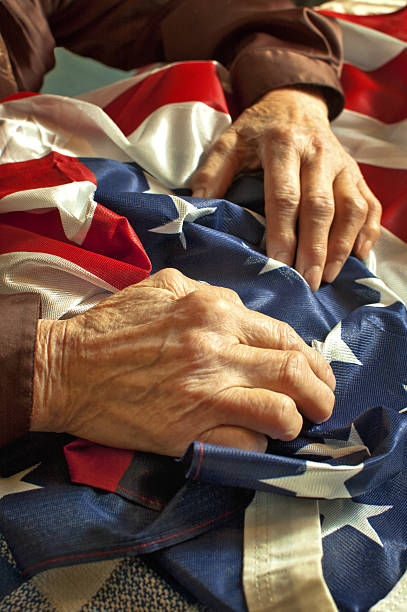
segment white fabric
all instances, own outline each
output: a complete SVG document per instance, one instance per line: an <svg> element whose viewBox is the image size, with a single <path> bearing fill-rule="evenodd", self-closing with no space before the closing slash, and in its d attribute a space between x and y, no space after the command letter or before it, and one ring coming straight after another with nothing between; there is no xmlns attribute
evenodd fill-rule
<svg viewBox="0 0 407 612"><path fill-rule="evenodd" d="M344 61L364 71L372 71L377 70L396 57L407 48L407 44L395 38L376 30L371 29L348 21L338 21L342 31L344 47Z"/></svg>
<svg viewBox="0 0 407 612"><path fill-rule="evenodd" d="M403 302L407 307L407 255L405 243L382 226L380 236L373 248L370 252L368 257L364 262L368 269L378 278L386 280L386 285L397 295L399 300Z"/></svg>
<svg viewBox="0 0 407 612"><path fill-rule="evenodd" d="M339 13L343 13L359 15L380 14L390 13L398 10L406 6L405 0L332 0L321 5L317 8L324 10L327 10Z"/></svg>
<svg viewBox="0 0 407 612"><path fill-rule="evenodd" d="M406 612L407 608L407 572L406 572L387 595L387 596L375 604L368 612Z"/></svg>
<svg viewBox="0 0 407 612"><path fill-rule="evenodd" d="M300 499L271 493L256 492L255 498L246 510L244 536L243 584L249 612L318 612L336 612L337 608L323 578L321 562L322 556L322 548L319 510L317 501Z"/></svg>
<svg viewBox="0 0 407 612"><path fill-rule="evenodd" d="M0 199L0 213L20 211L32 211L38 209L43 210L57 208L59 212L65 234L68 239L81 245L85 239L91 224L96 207L93 197L96 186L89 181L81 181L50 187L17 191Z"/></svg>
<svg viewBox="0 0 407 612"><path fill-rule="evenodd" d="M379 121L371 117L345 109L341 114L332 124L332 129L348 153L361 163L365 163L385 168L407 169L407 119L390 124Z"/></svg>
<svg viewBox="0 0 407 612"><path fill-rule="evenodd" d="M112 286L81 267L63 258L49 254L34 252L13 252L0 255L0 293L7 294L14 294L27 292L41 294L41 311L43 319L58 319L63 316L67 318L84 312L118 290Z"/></svg>

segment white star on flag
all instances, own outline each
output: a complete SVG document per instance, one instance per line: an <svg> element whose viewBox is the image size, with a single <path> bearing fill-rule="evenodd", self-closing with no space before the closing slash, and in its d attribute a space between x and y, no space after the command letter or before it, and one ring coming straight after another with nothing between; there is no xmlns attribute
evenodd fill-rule
<svg viewBox="0 0 407 612"><path fill-rule="evenodd" d="M339 322L328 334L323 342L316 340L317 339L312 340L311 346L323 355L329 364L333 361L338 361L346 363L353 363L359 365L363 365L361 361L357 358L353 352L342 339L341 334L341 322Z"/></svg>
<svg viewBox="0 0 407 612"><path fill-rule="evenodd" d="M264 263L263 268L258 272L258 276L263 274L283 267L287 267L286 265L279 261L271 258L267 258L259 255L260 256L251 256L245 261L245 265L260 264Z"/></svg>
<svg viewBox="0 0 407 612"><path fill-rule="evenodd" d="M216 207L197 208L196 206L177 196L171 194L171 198L177 210L178 214L177 218L165 224L155 228L150 229L151 232L167 234L178 234L183 248L186 249L186 240L183 231L183 226L184 222L192 222L201 217L212 214L216 211Z"/></svg>
<svg viewBox="0 0 407 612"><path fill-rule="evenodd" d="M358 452L363 452L366 456L370 456L370 452L367 446L363 442L358 433L353 423L347 440L329 439L324 439L322 443L311 443L303 447L296 452L295 455L319 455L319 456L336 458L343 457Z"/></svg>
<svg viewBox="0 0 407 612"><path fill-rule="evenodd" d="M41 464L37 464L27 469L8 477L2 478L0 476L0 500L7 495L29 491L29 490L43 488L39 486L29 483L22 481L22 478L29 473L37 468Z"/></svg>
<svg viewBox="0 0 407 612"><path fill-rule="evenodd" d="M363 463L354 466L344 465L334 465L320 463L312 461L305 461L306 471L300 474L296 474L291 476L276 477L267 479L261 479L260 482L287 490L295 494L300 497L323 498L327 499L348 498L352 497L345 484L345 482L363 470Z"/></svg>
<svg viewBox="0 0 407 612"><path fill-rule="evenodd" d="M384 282L378 278L374 277L369 277L356 280L355 282L359 284L370 288L380 293L380 301L376 303L369 304L369 306L374 307L384 307L389 306L399 301L402 301L400 297L386 286Z"/></svg>
<svg viewBox="0 0 407 612"><path fill-rule="evenodd" d="M324 500L319 502L320 513L325 517L322 526L322 537L325 537L347 525L352 527L381 546L383 547L382 541L376 531L371 525L368 519L374 516L377 516L393 508L393 506L383 506L371 505L353 502L352 500L345 500L341 499L328 501Z"/></svg>

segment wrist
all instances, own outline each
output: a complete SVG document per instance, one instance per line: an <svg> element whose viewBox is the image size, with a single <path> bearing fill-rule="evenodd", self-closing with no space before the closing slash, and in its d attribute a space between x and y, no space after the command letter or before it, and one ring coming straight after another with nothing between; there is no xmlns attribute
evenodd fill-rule
<svg viewBox="0 0 407 612"><path fill-rule="evenodd" d="M37 330L34 361L33 388L33 400L30 431L49 431L58 432L63 430L61 426L61 408L63 404L62 373L63 352L62 348L66 325L67 321L56 321L39 319L37 326Z"/></svg>
<svg viewBox="0 0 407 612"><path fill-rule="evenodd" d="M304 114L308 116L316 115L320 119L325 121L329 125L329 110L325 98L318 87L309 86L297 85L293 86L275 89L269 92L263 96L262 100L266 100L273 105L282 104L288 109L299 109Z"/></svg>

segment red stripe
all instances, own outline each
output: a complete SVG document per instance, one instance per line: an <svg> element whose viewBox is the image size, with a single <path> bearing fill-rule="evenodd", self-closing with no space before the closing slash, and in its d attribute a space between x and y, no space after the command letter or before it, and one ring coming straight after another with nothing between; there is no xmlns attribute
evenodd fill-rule
<svg viewBox="0 0 407 612"><path fill-rule="evenodd" d="M56 152L52 152L42 158L12 163L0 164L0 199L12 193L32 189L47 188L69 183L87 181L97 184L97 180L93 173L75 157L66 156Z"/></svg>
<svg viewBox="0 0 407 612"><path fill-rule="evenodd" d="M167 68L148 76L142 81L131 87L116 98L103 109L112 118L126 136L130 134L150 115L156 110L166 104L174 104L183 102L200 101L221 112L229 113L222 86L217 76L217 66L211 62L188 62Z"/></svg>
<svg viewBox="0 0 407 612"><path fill-rule="evenodd" d="M338 13L330 11L321 10L321 13L331 16L340 20L349 21L381 32L407 42L407 8L403 8L392 13L377 15L368 15L364 16Z"/></svg>
<svg viewBox="0 0 407 612"><path fill-rule="evenodd" d="M103 255L110 258L143 268L149 269L149 261L140 241L127 219L107 209L101 205L97 205L86 237L81 245L82 249ZM28 211L5 213L0 217L2 223L67 244L79 246L75 243L67 240L61 221L58 209L51 209L39 214Z"/></svg>
<svg viewBox="0 0 407 612"><path fill-rule="evenodd" d="M64 453L69 469L70 477L73 482L84 484L106 490L111 492L115 492L124 474L129 467L135 452L127 450L102 446L83 439L77 439L64 446Z"/></svg>
<svg viewBox="0 0 407 612"><path fill-rule="evenodd" d="M387 168L383 168L367 164L359 164L362 172L369 186L378 198L383 206L383 211L382 224L394 234L407 243L407 170Z"/></svg>
<svg viewBox="0 0 407 612"><path fill-rule="evenodd" d="M407 119L407 49L377 70L366 72L347 64L344 67L341 80L345 91L346 101L346 108L375 118L386 123L391 123Z"/></svg>
<svg viewBox="0 0 407 612"><path fill-rule="evenodd" d="M26 98L34 96L41 95L39 92L33 92L23 91L25 92L20 92L13 94L10 95L0 101L2 103Z"/></svg>
<svg viewBox="0 0 407 612"><path fill-rule="evenodd" d="M67 260L75 264L118 289L121 289L131 284L139 282L148 276L151 266L146 254L137 247L134 254L136 260L140 261L142 265L133 265L113 259L97 253L93 253L72 244L62 242L45 237L20 228L0 223L1 237L0 254L15 252L47 253Z"/></svg>
<svg viewBox="0 0 407 612"><path fill-rule="evenodd" d="M150 272L151 266L149 260L137 235L127 219L98 204L94 213L91 225L85 239L82 244L83 248L93 252L100 253L104 255L142 268Z"/></svg>

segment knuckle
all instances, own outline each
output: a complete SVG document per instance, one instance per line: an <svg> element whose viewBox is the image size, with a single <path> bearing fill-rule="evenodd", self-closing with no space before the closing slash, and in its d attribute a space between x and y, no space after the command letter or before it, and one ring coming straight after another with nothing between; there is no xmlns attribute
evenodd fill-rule
<svg viewBox="0 0 407 612"><path fill-rule="evenodd" d="M335 241L331 241L334 243L330 244L329 253L329 260L339 260L344 261L352 250L353 243L353 239L347 239L342 236L340 237L336 237Z"/></svg>
<svg viewBox="0 0 407 612"><path fill-rule="evenodd" d="M288 127L274 127L271 131L270 129L269 137L272 142L278 143L279 147L287 148L288 149L292 149L293 143L296 139L297 134L292 128Z"/></svg>
<svg viewBox="0 0 407 612"><path fill-rule="evenodd" d="M241 299L237 292L229 288L221 287L223 288L220 288L221 293L224 300L232 302L236 304L242 305L243 304Z"/></svg>
<svg viewBox="0 0 407 612"><path fill-rule="evenodd" d="M228 139L226 134L224 134L223 137L219 138L215 143L212 149L214 151L220 155L223 156L227 155L230 152L231 148L230 139L229 137Z"/></svg>
<svg viewBox="0 0 407 612"><path fill-rule="evenodd" d="M280 211L285 209L290 212L297 209L300 199L300 193L293 188L286 187L285 189L279 189L275 191L273 195L273 199L275 203L278 207Z"/></svg>
<svg viewBox="0 0 407 612"><path fill-rule="evenodd" d="M289 351L285 351L280 368L280 377L284 385L285 383L296 388L300 385L306 367L307 361L304 355L299 351L291 350Z"/></svg>
<svg viewBox="0 0 407 612"><path fill-rule="evenodd" d="M321 191L320 192L312 192L306 195L304 199L304 206L309 209L311 214L315 220L324 220L333 218L334 210L334 202L332 196L325 192Z"/></svg>
<svg viewBox="0 0 407 612"><path fill-rule="evenodd" d="M359 222L363 221L366 217L368 209L367 203L365 199L361 197L360 198L347 196L342 203L342 211L343 217L345 222L350 222L354 220Z"/></svg>
<svg viewBox="0 0 407 612"><path fill-rule="evenodd" d="M155 277L160 280L163 281L170 283L174 282L175 283L179 282L183 275L180 271L174 268L165 268L155 273Z"/></svg>
<svg viewBox="0 0 407 612"><path fill-rule="evenodd" d="M279 344L282 349L287 350L293 350L297 348L299 343L299 339L297 334L294 330L289 324L282 322L278 322L278 326L277 331L279 340Z"/></svg>
<svg viewBox="0 0 407 612"><path fill-rule="evenodd" d="M311 136L310 143L314 154L319 155L323 155L326 149L327 145L326 139L319 134L315 134Z"/></svg>
<svg viewBox="0 0 407 612"><path fill-rule="evenodd" d="M213 309L213 300L209 300L207 292L199 289L187 295L184 299L187 308L190 314L191 322L195 327L199 327L202 325L209 325L211 320Z"/></svg>

